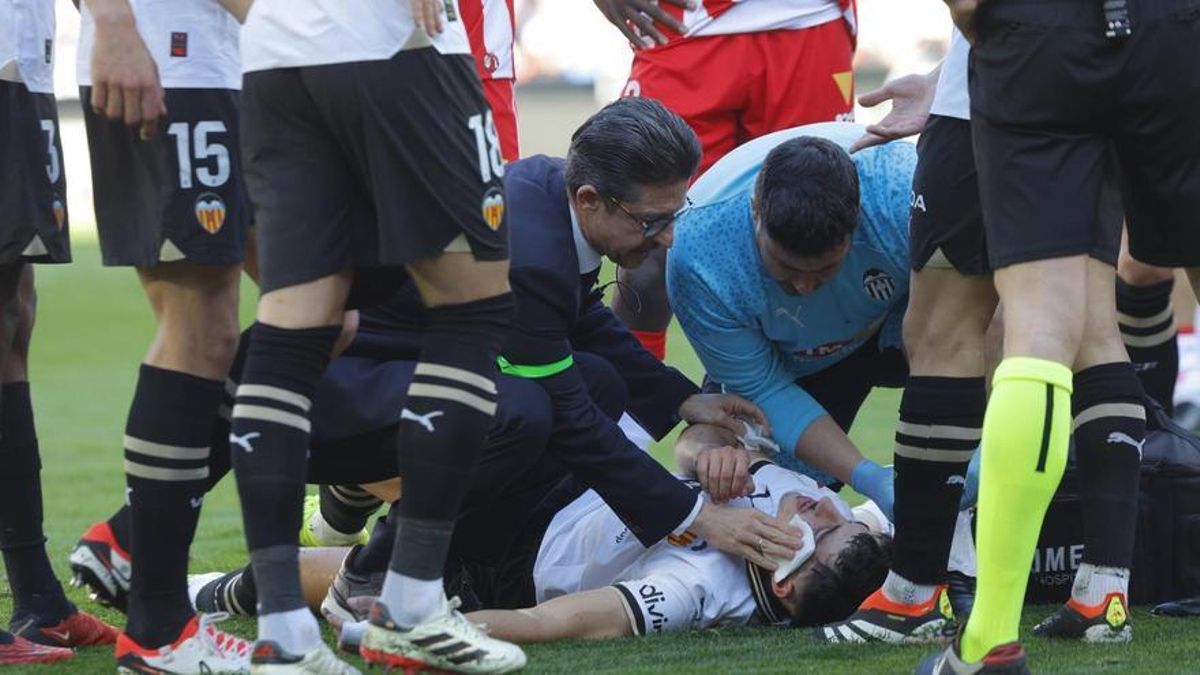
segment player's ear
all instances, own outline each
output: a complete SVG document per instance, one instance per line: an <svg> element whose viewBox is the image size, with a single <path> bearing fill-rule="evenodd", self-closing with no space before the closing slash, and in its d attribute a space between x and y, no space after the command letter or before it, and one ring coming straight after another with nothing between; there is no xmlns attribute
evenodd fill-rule
<svg viewBox="0 0 1200 675"><path fill-rule="evenodd" d="M603 204L604 198L595 187L589 184L584 184L577 189L575 195L576 208L580 210L591 211L598 210Z"/></svg>
<svg viewBox="0 0 1200 675"><path fill-rule="evenodd" d="M794 587L792 578L789 577L780 582L772 582L772 588L773 594L780 599L786 598L792 595Z"/></svg>

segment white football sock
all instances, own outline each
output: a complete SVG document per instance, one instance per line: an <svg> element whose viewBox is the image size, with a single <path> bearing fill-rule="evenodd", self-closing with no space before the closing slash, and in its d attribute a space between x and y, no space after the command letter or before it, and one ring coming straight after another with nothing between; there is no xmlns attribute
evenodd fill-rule
<svg viewBox="0 0 1200 675"><path fill-rule="evenodd" d="M930 585L916 584L906 579L893 571L889 571L882 588L884 595L890 600L901 604L916 605L925 603L932 599L937 589L937 585Z"/></svg>
<svg viewBox="0 0 1200 675"><path fill-rule="evenodd" d="M1093 607L1102 603L1110 593L1119 593L1127 600L1128 587L1130 572L1129 568L1107 567L1101 567L1086 563L1082 563L1077 571L1072 589L1071 598L1084 606Z"/></svg>
<svg viewBox="0 0 1200 675"><path fill-rule="evenodd" d="M428 580L417 579L388 570L379 600L388 610L393 621L401 627L409 628L437 617L443 613L446 602L442 579Z"/></svg>
<svg viewBox="0 0 1200 675"><path fill-rule="evenodd" d="M314 616L307 607L283 612L258 616L258 639L262 641L270 640L276 642L282 650L292 654L302 655L321 644L320 629Z"/></svg>
<svg viewBox="0 0 1200 675"><path fill-rule="evenodd" d="M330 525L323 517L319 509L313 512L309 524L315 538L324 546L349 546L359 542L359 533L344 533Z"/></svg>

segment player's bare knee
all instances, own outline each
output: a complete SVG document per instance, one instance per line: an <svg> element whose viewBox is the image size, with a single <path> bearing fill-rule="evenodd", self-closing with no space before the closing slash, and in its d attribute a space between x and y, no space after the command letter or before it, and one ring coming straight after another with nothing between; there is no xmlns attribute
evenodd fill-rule
<svg viewBox="0 0 1200 675"><path fill-rule="evenodd" d="M18 288L17 305L17 324L10 352L0 373L3 383L21 382L28 380L28 356L36 313L37 296L33 281L32 266L27 265Z"/></svg>
<svg viewBox="0 0 1200 675"><path fill-rule="evenodd" d="M1131 256L1126 247L1122 246L1118 261L1117 274L1125 283L1135 286L1149 286L1165 282L1173 278L1174 272L1173 268L1155 266L1140 262Z"/></svg>
<svg viewBox="0 0 1200 675"><path fill-rule="evenodd" d="M350 290L352 274L348 271L307 282L268 291L260 297L256 318L259 322L284 329L300 329L339 325L343 324L345 302Z"/></svg>
<svg viewBox="0 0 1200 675"><path fill-rule="evenodd" d="M1027 356L1069 365L1074 362L1083 337L1088 310L1086 284L1082 283L1087 277L1087 257L1079 255L1070 257L1017 264L997 270L994 277L1001 300L1014 297L1018 300L1005 303L1004 356Z"/></svg>
<svg viewBox="0 0 1200 675"><path fill-rule="evenodd" d="M469 254L447 253L436 258L416 261L407 267L420 293L422 300L427 307L462 304L503 295L509 292L508 269L508 260L486 261L477 260Z"/></svg>
<svg viewBox="0 0 1200 675"><path fill-rule="evenodd" d="M1097 365L1128 360L1128 356L1119 328L1117 316L1114 269L1111 265L1095 259L1088 259L1085 307L1086 306L1084 330L1074 368L1078 371Z"/></svg>

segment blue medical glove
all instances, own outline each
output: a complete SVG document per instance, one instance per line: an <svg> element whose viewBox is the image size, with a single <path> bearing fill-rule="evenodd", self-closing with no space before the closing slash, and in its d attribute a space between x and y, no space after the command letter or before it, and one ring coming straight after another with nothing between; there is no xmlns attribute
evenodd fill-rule
<svg viewBox="0 0 1200 675"><path fill-rule="evenodd" d="M960 511L973 507L977 503L981 455L981 449L977 449L969 464L965 480L963 492L960 502Z"/></svg>
<svg viewBox="0 0 1200 675"><path fill-rule="evenodd" d="M856 491L872 500L882 510L889 520L894 520L893 509L895 497L893 468L881 466L870 460L863 459L854 469L850 478L850 484Z"/></svg>

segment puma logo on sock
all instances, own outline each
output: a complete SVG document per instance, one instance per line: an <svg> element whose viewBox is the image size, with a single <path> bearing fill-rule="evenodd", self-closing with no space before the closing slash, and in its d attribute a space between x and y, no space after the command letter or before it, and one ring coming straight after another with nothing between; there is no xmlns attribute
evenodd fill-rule
<svg viewBox="0 0 1200 675"><path fill-rule="evenodd" d="M1145 439L1139 442L1126 433L1117 431L1110 433L1106 440L1106 444L1127 444L1134 447L1137 451L1140 457L1143 453L1143 447Z"/></svg>
<svg viewBox="0 0 1200 675"><path fill-rule="evenodd" d="M417 415L405 407L401 413L401 420L407 420L416 422L425 428L429 432L435 432L435 427L432 420L437 417L444 415L444 411L433 411L424 415Z"/></svg>
<svg viewBox="0 0 1200 675"><path fill-rule="evenodd" d="M238 446L248 453L252 453L254 449L250 442L252 440L261 436L260 432L250 432L240 437L231 432L229 435L229 442Z"/></svg>

